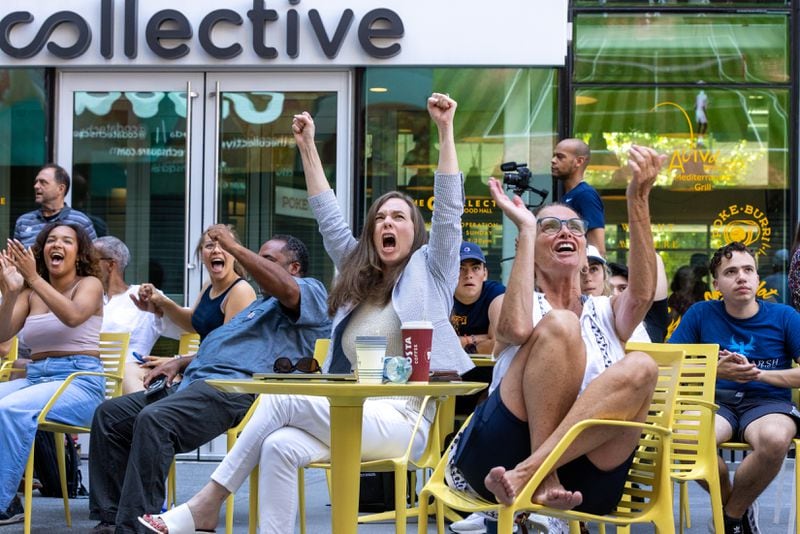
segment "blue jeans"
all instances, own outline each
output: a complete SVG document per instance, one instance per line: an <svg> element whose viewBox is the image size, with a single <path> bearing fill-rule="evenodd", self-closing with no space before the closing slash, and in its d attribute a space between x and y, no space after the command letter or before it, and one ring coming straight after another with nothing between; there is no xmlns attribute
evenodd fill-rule
<svg viewBox="0 0 800 534"><path fill-rule="evenodd" d="M81 355L68 356L47 358L28 364L26 378L0 383L0 464L0 510L6 510L15 494L24 471L37 429L37 418L56 390L71 373L81 371L104 372L100 358ZM74 425L89 426L95 409L104 400L105 377L81 376L74 380L51 409L48 419Z"/></svg>

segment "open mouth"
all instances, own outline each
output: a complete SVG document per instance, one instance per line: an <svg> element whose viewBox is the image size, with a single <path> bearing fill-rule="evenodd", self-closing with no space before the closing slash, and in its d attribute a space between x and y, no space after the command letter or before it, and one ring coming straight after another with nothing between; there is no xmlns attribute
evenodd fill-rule
<svg viewBox="0 0 800 534"><path fill-rule="evenodd" d="M224 269L225 265L225 261L220 258L215 258L210 261L211 271L213 273L221 273Z"/></svg>
<svg viewBox="0 0 800 534"><path fill-rule="evenodd" d="M54 252L50 254L50 261L51 265L56 266L60 265L62 264L64 260L64 256L62 253L58 252Z"/></svg>
<svg viewBox="0 0 800 534"><path fill-rule="evenodd" d="M570 242L561 242L556 245L556 252L574 252L576 249L575 244Z"/></svg>
<svg viewBox="0 0 800 534"><path fill-rule="evenodd" d="M396 237L392 234L382 234L382 246L385 251L393 251L396 247Z"/></svg>

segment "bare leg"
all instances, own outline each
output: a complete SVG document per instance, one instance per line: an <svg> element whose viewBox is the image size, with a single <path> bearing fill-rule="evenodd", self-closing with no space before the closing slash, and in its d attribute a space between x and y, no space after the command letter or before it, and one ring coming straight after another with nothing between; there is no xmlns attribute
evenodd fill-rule
<svg viewBox="0 0 800 534"><path fill-rule="evenodd" d="M580 389L585 365L585 349L581 339L578 318L570 311L552 310L537 325L530 339L520 349L500 385L500 393L503 404L517 417L530 422L531 449L536 450L557 427L573 405ZM496 467L490 471L484 482L487 488L494 493L499 502L509 504L531 476L522 472Z"/></svg>
<svg viewBox="0 0 800 534"><path fill-rule="evenodd" d="M529 370L528 366L541 359L547 361L549 356L569 361L569 354L563 354L564 346L575 345L567 340L576 340L580 345L581 360L585 360L576 317L571 325L568 317L560 313L553 322L558 324L539 331L542 321L534 332L533 342L527 355L523 379L527 380L525 393L551 394L550 403L526 402L527 413L532 429L532 455L511 470L492 469L484 482L499 501L508 504L533 475L558 442L575 423L590 418L645 421L658 373L657 365L645 353L632 353L609 368L589 385L580 397L563 412L566 399L557 397L558 390L539 391L547 387L543 382L567 389L572 385L578 372L573 364L557 370L548 367L546 372ZM607 428L600 427L584 431L559 460L558 467L584 454L600 469L611 469L625 461L637 442L640 432L635 430L609 432ZM571 508L581 503L582 496L564 490L552 472L534 493L532 501L554 507ZM557 420L545 410L553 410L553 405L561 418ZM501 397L506 404L504 393L514 390L510 387L504 392L501 385ZM542 423L550 427L549 431L539 428ZM578 378L578 385L583 377L582 366ZM546 431L548 436L538 443L537 442ZM507 376L515 370L513 364ZM573 346L566 350L576 350Z"/></svg>
<svg viewBox="0 0 800 534"><path fill-rule="evenodd" d="M792 439L797 431L794 421L784 414L770 414L753 421L745 430L745 440L753 447L753 452L747 455L735 472L733 484L730 494L724 505L724 513L730 517L742 517L747 509L777 475L781 468Z"/></svg>

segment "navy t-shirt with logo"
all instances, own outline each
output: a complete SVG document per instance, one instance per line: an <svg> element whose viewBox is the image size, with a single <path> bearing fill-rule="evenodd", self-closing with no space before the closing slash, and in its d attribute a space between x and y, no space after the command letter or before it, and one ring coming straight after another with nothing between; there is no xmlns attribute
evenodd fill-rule
<svg viewBox="0 0 800 534"><path fill-rule="evenodd" d="M484 282L481 294L475 302L469 305L462 304L458 300L454 298L454 305L450 317L451 322L458 336L486 334L489 329L489 323L488 310L491 303L495 298L505 292L505 286L499 282L488 280Z"/></svg>

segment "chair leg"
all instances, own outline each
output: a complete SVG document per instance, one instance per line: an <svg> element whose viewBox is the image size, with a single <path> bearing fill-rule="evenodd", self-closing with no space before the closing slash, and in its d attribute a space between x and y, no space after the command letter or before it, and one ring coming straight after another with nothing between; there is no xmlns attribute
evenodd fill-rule
<svg viewBox="0 0 800 534"><path fill-rule="evenodd" d="M417 470L415 469L409 472L410 477L409 496L409 508L416 508L416 499L417 477Z"/></svg>
<svg viewBox="0 0 800 534"><path fill-rule="evenodd" d="M683 525L685 525L687 529L691 528L691 522L690 503L688 489L688 485L683 482L679 482L679 499L681 526L680 532L683 533Z"/></svg>
<svg viewBox="0 0 800 534"><path fill-rule="evenodd" d="M64 444L67 437L62 433L53 433L55 444L56 457L59 474L60 484L64 506L65 519L68 528L71 528L71 516L69 502L69 496L67 490L66 469L65 452L65 448ZM70 435L69 439L72 439Z"/></svg>
<svg viewBox="0 0 800 534"><path fill-rule="evenodd" d="M28 461L26 465L24 487L24 534L30 534L31 530L32 508L33 475L34 473L34 447L32 446L29 454Z"/></svg>
<svg viewBox="0 0 800 534"><path fill-rule="evenodd" d="M226 499L226 505L225 524L226 534L233 534L234 512L234 502L235 494L231 492Z"/></svg>
<svg viewBox="0 0 800 534"><path fill-rule="evenodd" d="M395 534L406 534L407 510L406 496L407 490L407 483L405 465L396 465L394 472L394 485L395 497L394 501L395 513Z"/></svg>
<svg viewBox="0 0 800 534"><path fill-rule="evenodd" d="M305 467L298 467L298 510L300 534L306 534L305 498L305 488L304 477Z"/></svg>
<svg viewBox="0 0 800 534"><path fill-rule="evenodd" d="M428 510L428 502L429 496L423 492L420 496L419 504L418 525L418 534L427 534Z"/></svg>
<svg viewBox="0 0 800 534"><path fill-rule="evenodd" d="M168 510L176 506L176 462L174 458L173 460L168 473L167 484L167 503L166 507Z"/></svg>
<svg viewBox="0 0 800 534"><path fill-rule="evenodd" d="M258 489L259 485L258 481L259 475L259 469L257 465L250 474L250 494L249 519L248 534L256 534L258 523Z"/></svg>

